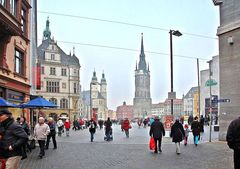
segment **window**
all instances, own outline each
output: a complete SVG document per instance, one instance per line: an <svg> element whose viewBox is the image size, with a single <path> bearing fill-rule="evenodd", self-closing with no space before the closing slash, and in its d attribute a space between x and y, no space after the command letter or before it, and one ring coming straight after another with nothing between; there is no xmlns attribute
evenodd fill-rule
<svg viewBox="0 0 240 169"><path fill-rule="evenodd" d="M41 74L45 74L44 67L43 65L41 68Z"/></svg>
<svg viewBox="0 0 240 169"><path fill-rule="evenodd" d="M22 23L21 28L25 35L27 35L27 23L26 22L27 18L27 14L26 9L22 8L21 11L21 25Z"/></svg>
<svg viewBox="0 0 240 169"><path fill-rule="evenodd" d="M23 53L16 49L15 50L15 72L19 74L23 75L23 66L24 68L23 63Z"/></svg>
<svg viewBox="0 0 240 169"><path fill-rule="evenodd" d="M52 98L50 99L49 100L49 101L56 105L57 105L57 99L56 98Z"/></svg>
<svg viewBox="0 0 240 169"><path fill-rule="evenodd" d="M54 50L54 45L52 45L52 50Z"/></svg>
<svg viewBox="0 0 240 169"><path fill-rule="evenodd" d="M65 68L62 68L62 72L61 70L62 76L66 76L67 75L66 70Z"/></svg>
<svg viewBox="0 0 240 169"><path fill-rule="evenodd" d="M77 83L74 83L74 88L73 89L75 94L76 94L78 90L77 89Z"/></svg>
<svg viewBox="0 0 240 169"><path fill-rule="evenodd" d="M63 98L63 99L60 100L60 108L65 109L69 108L68 107L68 100Z"/></svg>
<svg viewBox="0 0 240 169"><path fill-rule="evenodd" d="M47 88L47 92L54 93L59 93L59 82L53 81L47 81L46 88Z"/></svg>
<svg viewBox="0 0 240 169"><path fill-rule="evenodd" d="M66 89L66 83L64 81L62 84L62 88L65 89Z"/></svg>
<svg viewBox="0 0 240 169"><path fill-rule="evenodd" d="M16 16L16 0L10 0L10 13L15 16Z"/></svg>
<svg viewBox="0 0 240 169"><path fill-rule="evenodd" d="M0 0L0 4L5 7L6 3L5 0Z"/></svg>
<svg viewBox="0 0 240 169"><path fill-rule="evenodd" d="M51 54L51 60L55 60L55 54Z"/></svg>
<svg viewBox="0 0 240 169"><path fill-rule="evenodd" d="M41 87L44 87L44 83L45 82L41 81Z"/></svg>
<svg viewBox="0 0 240 169"><path fill-rule="evenodd" d="M56 75L56 69L52 67L50 69L50 75Z"/></svg>

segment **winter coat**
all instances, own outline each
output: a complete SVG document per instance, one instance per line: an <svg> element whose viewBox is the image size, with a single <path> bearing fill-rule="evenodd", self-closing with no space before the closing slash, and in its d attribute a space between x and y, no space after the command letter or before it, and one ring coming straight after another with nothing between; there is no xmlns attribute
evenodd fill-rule
<svg viewBox="0 0 240 169"><path fill-rule="evenodd" d="M165 130L162 123L158 120L155 120L151 125L150 131L149 134L151 138L152 136L157 139L162 138L162 135L165 136Z"/></svg>
<svg viewBox="0 0 240 169"><path fill-rule="evenodd" d="M106 122L104 123L106 131L110 131L111 130L112 122L110 120L106 120L108 121L104 121Z"/></svg>
<svg viewBox="0 0 240 169"><path fill-rule="evenodd" d="M124 130L129 130L131 127L129 120L128 121L127 119L123 121L121 128Z"/></svg>
<svg viewBox="0 0 240 169"><path fill-rule="evenodd" d="M7 158L17 156L22 156L22 146L27 142L28 138L27 134L21 126L21 125L15 122L13 118L7 118L6 120L1 123L1 127L3 127L5 131L4 132L1 142L3 149L4 153L3 154L4 158ZM9 151L9 147L10 145L13 149L14 150Z"/></svg>
<svg viewBox="0 0 240 169"><path fill-rule="evenodd" d="M193 135L199 135L201 130L200 123L196 120L194 120L191 125L191 128Z"/></svg>
<svg viewBox="0 0 240 169"><path fill-rule="evenodd" d="M40 123L36 124L35 128L34 129L34 136L35 136L37 140L46 140L47 136L50 132L50 129L48 125L44 123L42 124L38 124Z"/></svg>
<svg viewBox="0 0 240 169"><path fill-rule="evenodd" d="M50 131L49 135L55 135L56 133L56 124L53 122L48 122L48 125L50 129Z"/></svg>
<svg viewBox="0 0 240 169"><path fill-rule="evenodd" d="M185 133L183 127L181 123L178 122L180 121L177 121L172 125L171 130L170 137L172 137L172 142L180 142L184 139L185 135Z"/></svg>
<svg viewBox="0 0 240 169"><path fill-rule="evenodd" d="M95 121L93 120L92 119L89 123L89 132L94 133L96 132L96 129L97 125Z"/></svg>
<svg viewBox="0 0 240 169"><path fill-rule="evenodd" d="M30 132L28 124L25 122L21 123L23 124L20 123L20 124L28 136L29 134L30 136Z"/></svg>
<svg viewBox="0 0 240 169"><path fill-rule="evenodd" d="M70 122L68 121L69 122L65 121L64 124L64 125L66 129L70 129Z"/></svg>
<svg viewBox="0 0 240 169"><path fill-rule="evenodd" d="M232 121L229 126L228 129L226 138L228 146L229 146L229 148L236 150L238 150L239 152L240 148L240 116L239 118Z"/></svg>

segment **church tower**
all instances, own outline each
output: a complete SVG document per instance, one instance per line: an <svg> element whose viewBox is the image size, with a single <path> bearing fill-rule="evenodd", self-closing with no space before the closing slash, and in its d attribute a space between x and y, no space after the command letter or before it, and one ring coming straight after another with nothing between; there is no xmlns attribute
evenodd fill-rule
<svg viewBox="0 0 240 169"><path fill-rule="evenodd" d="M150 76L149 65L147 66L145 58L144 48L143 41L143 35L142 33L141 42L141 49L138 66L136 63L135 78L135 97L133 101L134 107L134 117L143 117L148 115L151 114L151 109L152 101L150 91Z"/></svg>
<svg viewBox="0 0 240 169"><path fill-rule="evenodd" d="M104 103L106 107L107 105L107 82L106 81L104 72L103 71L102 75L100 87L100 92L103 97L104 97L105 103Z"/></svg>

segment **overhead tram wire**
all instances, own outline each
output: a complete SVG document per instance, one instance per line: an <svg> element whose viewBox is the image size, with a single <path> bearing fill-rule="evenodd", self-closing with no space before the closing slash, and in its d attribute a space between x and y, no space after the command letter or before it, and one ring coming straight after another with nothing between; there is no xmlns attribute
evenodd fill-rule
<svg viewBox="0 0 240 169"><path fill-rule="evenodd" d="M38 10L37 12L39 13L55 15L69 17L81 19L91 20L96 21L112 23L124 25L139 27L150 29L165 31L169 32L169 29L157 27L150 26L137 24L126 22L111 20L96 18L82 16L69 14L60 13L44 11ZM191 33L183 32L184 35L194 36L196 37L209 39L218 40L218 38L217 37L213 37L204 35L196 34Z"/></svg>
<svg viewBox="0 0 240 169"><path fill-rule="evenodd" d="M87 43L75 42L65 41L57 40L57 42L62 43L76 45L86 46L95 47L105 48L119 50L130 51L135 52L139 52L139 50L135 49L120 47L114 46L102 45ZM189 56L183 55L179 55L175 54L174 56L182 58L192 59L196 59L198 58L200 60L204 60L202 61L210 60L208 59L202 58ZM169 56L169 53L158 52L150 51L145 51L143 52L153 54L160 55L164 55ZM39 39L37 40L41 41L43 40Z"/></svg>

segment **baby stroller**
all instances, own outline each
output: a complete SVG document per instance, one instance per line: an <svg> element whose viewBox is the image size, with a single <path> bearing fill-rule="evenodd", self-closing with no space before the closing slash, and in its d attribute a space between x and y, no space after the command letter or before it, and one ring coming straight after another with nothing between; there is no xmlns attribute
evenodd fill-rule
<svg viewBox="0 0 240 169"><path fill-rule="evenodd" d="M105 135L104 140L107 141L112 141L113 140L112 129L112 128L108 131L109 132L105 131Z"/></svg>

